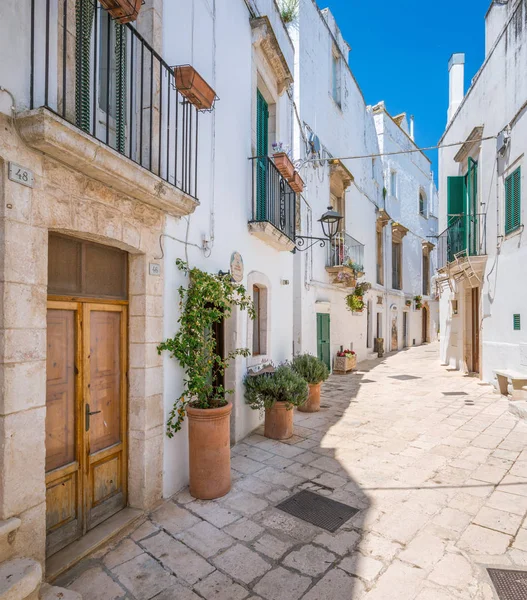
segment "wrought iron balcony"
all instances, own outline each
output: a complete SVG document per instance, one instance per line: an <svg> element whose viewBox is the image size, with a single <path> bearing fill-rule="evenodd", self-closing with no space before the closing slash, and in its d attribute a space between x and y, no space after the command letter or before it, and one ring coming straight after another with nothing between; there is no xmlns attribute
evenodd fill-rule
<svg viewBox="0 0 527 600"><path fill-rule="evenodd" d="M253 211L252 219L249 223L249 230L258 237L279 250L291 251L295 246L296 210L296 194L287 181L281 174L273 162L269 157L252 157L252 167Z"/></svg>
<svg viewBox="0 0 527 600"><path fill-rule="evenodd" d="M348 267L352 269L356 272L364 272L364 245L359 242L345 232L339 232L328 245L327 263L326 264L327 267Z"/></svg>
<svg viewBox="0 0 527 600"><path fill-rule="evenodd" d="M460 215L452 218L450 226L438 236L438 269L441 269L453 262L460 256L477 257L486 255L486 214L479 214L475 215Z"/></svg>
<svg viewBox="0 0 527 600"><path fill-rule="evenodd" d="M193 198L197 199L198 110L176 90L174 71L130 24L119 24L94 0L31 0L31 48L30 109L45 107L80 130L118 152Z"/></svg>

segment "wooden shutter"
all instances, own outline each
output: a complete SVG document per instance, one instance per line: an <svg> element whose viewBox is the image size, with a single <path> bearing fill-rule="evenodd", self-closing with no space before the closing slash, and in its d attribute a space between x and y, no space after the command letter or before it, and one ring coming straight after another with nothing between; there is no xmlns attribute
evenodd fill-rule
<svg viewBox="0 0 527 600"><path fill-rule="evenodd" d="M467 237L466 242L466 247L470 255L478 255L479 246L478 209L479 211L478 198L478 163L469 157L468 162L467 185L467 209L465 217L465 225L464 229Z"/></svg>
<svg viewBox="0 0 527 600"><path fill-rule="evenodd" d="M258 157L257 162L256 218L258 221L267 219L266 200L266 186L267 165L268 143L268 124L269 114L268 105L260 91L257 89L257 108L256 129L257 139L256 148Z"/></svg>
<svg viewBox="0 0 527 600"><path fill-rule="evenodd" d="M452 176L447 178L447 203L448 223L449 227L459 214L465 214L465 177L461 176Z"/></svg>
<svg viewBox="0 0 527 600"><path fill-rule="evenodd" d="M509 176L505 179L505 233L509 233L518 228L521 224L521 168L518 168Z"/></svg>
<svg viewBox="0 0 527 600"><path fill-rule="evenodd" d="M328 369L331 369L330 342L330 314L317 313L317 350L318 358L324 362L328 367Z"/></svg>
<svg viewBox="0 0 527 600"><path fill-rule="evenodd" d="M87 132L90 132L90 104L91 50L91 34L94 15L94 2L91 0L76 0L76 43L75 48L76 70L75 105L76 113L76 126Z"/></svg>

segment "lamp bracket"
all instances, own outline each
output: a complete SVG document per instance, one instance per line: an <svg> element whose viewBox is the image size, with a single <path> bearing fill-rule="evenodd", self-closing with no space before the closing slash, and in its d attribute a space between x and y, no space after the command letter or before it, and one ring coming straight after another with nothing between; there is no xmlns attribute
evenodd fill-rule
<svg viewBox="0 0 527 600"><path fill-rule="evenodd" d="M325 247L327 242L332 240L329 238L324 238L305 236L300 236L296 235L295 240L296 250L301 251L305 251L316 245L318 243L320 247ZM308 244L306 247L306 242Z"/></svg>

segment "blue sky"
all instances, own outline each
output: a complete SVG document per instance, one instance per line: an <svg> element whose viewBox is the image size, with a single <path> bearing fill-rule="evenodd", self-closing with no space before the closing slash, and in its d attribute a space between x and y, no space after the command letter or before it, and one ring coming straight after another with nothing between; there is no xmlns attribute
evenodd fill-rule
<svg viewBox="0 0 527 600"><path fill-rule="evenodd" d="M422 147L436 145L444 130L448 103L448 60L453 52L466 52L465 87L468 88L470 81L482 64L484 57L484 17L491 0L379 0L366 2L362 0L317 0L320 8L329 7L334 15L346 40L351 46L350 65L369 105L384 99L388 111L393 115L403 112L415 115L415 134L417 144ZM432 160L437 181L437 150L427 153Z"/></svg>

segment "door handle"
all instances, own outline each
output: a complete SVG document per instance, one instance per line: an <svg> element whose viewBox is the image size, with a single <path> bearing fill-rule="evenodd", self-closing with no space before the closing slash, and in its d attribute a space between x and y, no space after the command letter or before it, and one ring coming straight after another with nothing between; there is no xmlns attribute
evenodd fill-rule
<svg viewBox="0 0 527 600"><path fill-rule="evenodd" d="M90 426L90 417L93 415L101 413L101 410L90 412L90 405L87 403L85 406L85 417L86 415L85 424L85 430L89 432Z"/></svg>

